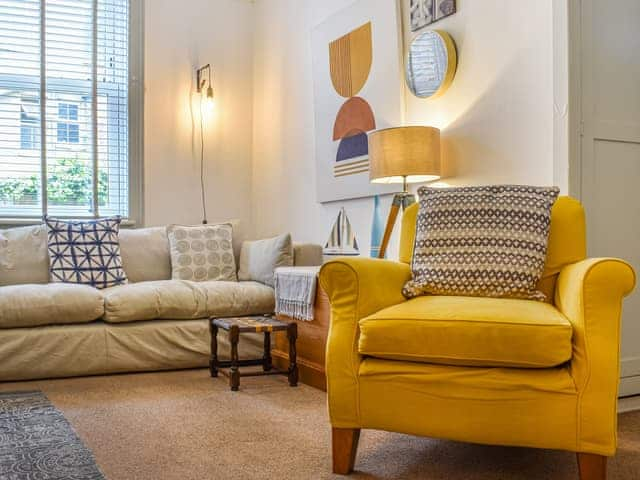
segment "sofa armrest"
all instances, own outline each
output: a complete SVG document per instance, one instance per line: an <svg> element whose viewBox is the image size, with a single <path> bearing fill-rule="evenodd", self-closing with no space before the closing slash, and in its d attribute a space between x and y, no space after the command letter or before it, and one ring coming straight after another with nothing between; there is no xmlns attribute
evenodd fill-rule
<svg viewBox="0 0 640 480"><path fill-rule="evenodd" d="M321 245L309 243L293 243L294 261L294 266L320 266L323 262L323 249Z"/></svg>
<svg viewBox="0 0 640 480"><path fill-rule="evenodd" d="M566 266L561 270L556 288L555 305L569 320L573 327L573 351L569 369L577 387L579 404L578 447L580 451L600 453L605 450L611 454L615 452L616 436L616 407L619 377L620 320L623 298L633 290L635 283L635 272L629 264L619 259L594 258L585 260Z"/></svg>
<svg viewBox="0 0 640 480"><path fill-rule="evenodd" d="M320 271L320 284L328 296L331 306L331 319L326 352L326 371L329 402L329 410L332 426L339 428L356 428L359 423L358 372L361 359L358 353L359 320L383 308L400 303L406 300L402 294L402 288L411 275L409 265L390 261L365 258L340 258L325 264Z"/></svg>

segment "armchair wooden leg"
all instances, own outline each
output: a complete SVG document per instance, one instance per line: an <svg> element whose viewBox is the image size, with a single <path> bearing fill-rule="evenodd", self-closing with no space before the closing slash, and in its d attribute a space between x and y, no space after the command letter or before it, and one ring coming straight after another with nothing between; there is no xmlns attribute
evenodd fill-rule
<svg viewBox="0 0 640 480"><path fill-rule="evenodd" d="M607 457L595 454L581 453L577 453L577 459L580 476L580 480L606 480L607 462Z"/></svg>
<svg viewBox="0 0 640 480"><path fill-rule="evenodd" d="M343 475L347 475L353 471L357 450L360 433L360 429L336 428L332 428L332 444L333 466L333 473Z"/></svg>

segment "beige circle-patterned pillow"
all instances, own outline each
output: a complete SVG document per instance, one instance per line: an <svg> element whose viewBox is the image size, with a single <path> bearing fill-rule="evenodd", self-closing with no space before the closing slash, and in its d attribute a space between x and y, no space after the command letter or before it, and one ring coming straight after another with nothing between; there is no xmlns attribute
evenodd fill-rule
<svg viewBox="0 0 640 480"><path fill-rule="evenodd" d="M235 260L232 247L232 224L218 224L214 225L186 226L170 225L167 229L170 248L172 269L172 278L199 282L216 280L227 281L237 281Z"/></svg>

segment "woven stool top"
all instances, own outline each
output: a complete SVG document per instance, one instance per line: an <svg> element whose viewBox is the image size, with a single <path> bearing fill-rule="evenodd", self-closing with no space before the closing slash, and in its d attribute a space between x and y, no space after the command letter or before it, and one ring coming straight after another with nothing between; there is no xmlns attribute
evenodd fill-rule
<svg viewBox="0 0 640 480"><path fill-rule="evenodd" d="M211 322L218 327L226 331L230 330L233 326L237 326L240 332L263 332L286 331L288 327L288 323L280 321L271 316L256 315L256 316L231 317L211 318Z"/></svg>

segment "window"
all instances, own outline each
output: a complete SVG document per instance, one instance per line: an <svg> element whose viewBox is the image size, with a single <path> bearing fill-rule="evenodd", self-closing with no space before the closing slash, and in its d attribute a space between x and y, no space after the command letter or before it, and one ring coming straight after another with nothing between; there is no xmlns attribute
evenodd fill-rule
<svg viewBox="0 0 640 480"><path fill-rule="evenodd" d="M40 218L44 215L78 218L117 215L134 219L140 216L141 190L138 186L141 176L140 136L141 86L141 0L1 0L0 9L0 220L10 222Z"/></svg>
<svg viewBox="0 0 640 480"><path fill-rule="evenodd" d="M20 112L20 139L21 149L31 150L32 149L37 149L40 119L40 109L38 99L23 98L21 101Z"/></svg>
<svg viewBox="0 0 640 480"><path fill-rule="evenodd" d="M65 103L58 103L58 110L57 135L57 143L79 143L78 105L76 105Z"/></svg>

